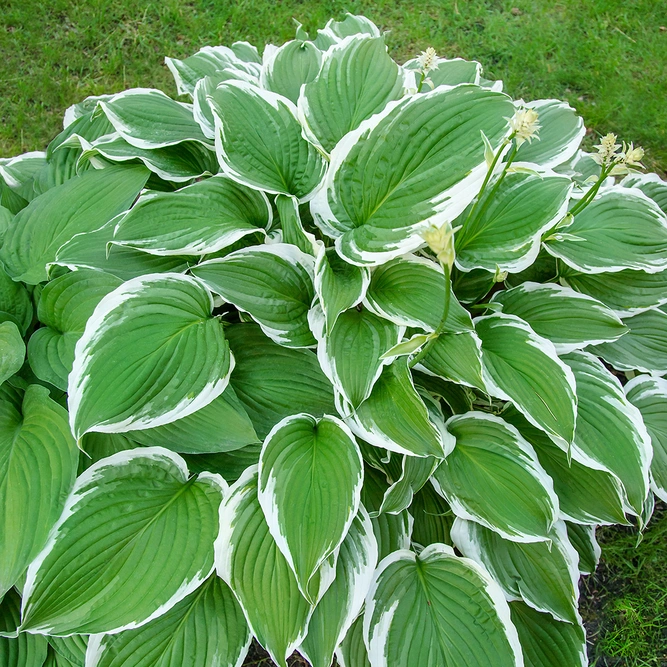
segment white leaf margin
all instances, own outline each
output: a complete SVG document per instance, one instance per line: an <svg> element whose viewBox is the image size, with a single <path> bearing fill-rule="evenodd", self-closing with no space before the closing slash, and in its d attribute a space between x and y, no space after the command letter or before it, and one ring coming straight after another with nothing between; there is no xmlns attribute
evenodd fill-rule
<svg viewBox="0 0 667 667"><path fill-rule="evenodd" d="M593 297L576 291L571 288L553 283L539 283L527 281L511 289L495 293L491 299L491 303L499 303L502 310L501 294L512 291L528 294L535 292L540 292L547 295L547 299L565 297L575 300L588 303L598 312L616 320L619 325L623 324L618 314ZM552 343L558 355L565 354L582 349L590 345L596 345L617 340L625 334L623 333L612 339L589 339L575 343Z"/></svg>
<svg viewBox="0 0 667 667"><path fill-rule="evenodd" d="M639 453L643 477L646 488L650 489L650 466L653 454L651 440L640 412L626 397L624 389L619 380L606 369L598 358L589 352L579 350L570 354L580 357L589 364L589 372L593 373L610 388L611 395L606 398L607 403L614 405L615 409L628 418L634 427L637 438L634 438ZM636 516L638 512L630 506L624 484L618 476L601 462L586 453L576 444L576 437L569 450L573 459L588 467L607 472L618 482L619 489L626 512Z"/></svg>
<svg viewBox="0 0 667 667"><path fill-rule="evenodd" d="M165 280L182 281L203 290L208 296L211 312L214 307L213 297L202 282L190 276L174 273L156 273L143 275L126 282L101 300L88 320L83 334L76 344L73 368L68 377L68 400L70 428L75 435L75 422L79 406L85 392L90 376L86 374L87 364L91 357L89 347L95 343L104 331L105 320L119 309L124 303L149 291L152 282L164 282ZM150 405L144 406L142 411L123 420L96 425L93 430L97 432L110 433L121 433L133 430L143 430L170 423L194 413L207 405L224 392L235 365L233 354L230 349L229 354L230 360L228 372L225 377L207 384L202 392L193 398L187 397L172 409L160 415L151 418L147 411Z"/></svg>
<svg viewBox="0 0 667 667"><path fill-rule="evenodd" d="M140 149L150 150L179 144L185 140L198 142L210 149L211 147L202 133L201 138L195 136L171 141L153 142L138 138L132 135L130 128L109 105L124 98L137 95L147 95L162 98L172 104L181 106L192 114L192 106L172 99L161 90L148 88L133 88L118 93L108 98L100 98L97 105L104 113L119 135L128 143ZM193 116L193 126L201 131Z"/></svg>
<svg viewBox="0 0 667 667"><path fill-rule="evenodd" d="M394 603L390 608L385 610L376 626L371 628L371 620L377 604L376 596L382 574L395 562L402 561L416 563L417 555L410 550L397 550L383 559L378 566L366 600L363 625L363 633L369 660L372 667L393 667L385 653L386 640L399 602ZM456 556L452 546L436 543L425 548L418 557L423 560L436 555L462 562L480 578L484 585L484 591L491 601L498 615L515 658L515 667L524 667L523 655L517 631L511 620L509 606L500 587L485 569L473 560Z"/></svg>
<svg viewBox="0 0 667 667"><path fill-rule="evenodd" d="M255 464L247 468L236 482L228 488L228 492L220 505L219 514L220 529L214 547L215 570L220 577L227 583L237 599L242 610L247 623L253 635L258 634L251 621L250 617L231 584L232 576L232 560L234 556L233 536L237 519L236 513L239 506L249 491L242 491L253 477L258 476L258 465ZM307 627L315 607L311 605L307 619L296 639L289 644L285 655L289 655L300 646L307 634ZM335 564L333 568L333 576L323 573L322 579L328 579L329 586L335 576ZM319 597L324 594L326 589L323 585L319 593ZM275 662L280 662L281 657L271 655Z"/></svg>
<svg viewBox="0 0 667 667"><path fill-rule="evenodd" d="M496 577L490 560L484 552L481 542L476 538L474 522L456 517L450 532L452 540L458 549L467 557L478 563L487 570L502 589L508 601L522 600L529 606L537 611L550 614L555 620L569 623L569 620L558 616L552 611L537 604L523 593L521 580L515 582L520 592L521 598L515 596L503 586L498 577ZM570 542L564 521L560 519L554 524L550 541L552 549L556 549L562 556L565 562L574 594L573 601L573 608L580 623L581 619L578 611L579 589L579 557L577 552Z"/></svg>
<svg viewBox="0 0 667 667"><path fill-rule="evenodd" d="M649 375L638 375L629 381L623 388L626 398L632 390L637 390L637 395L634 397L638 402L652 397L659 397L667 406L667 380L661 377ZM667 488L661 488L650 473L650 481L651 489L656 496L664 502L667 502ZM634 406L638 408L641 415L641 408Z"/></svg>
<svg viewBox="0 0 667 667"><path fill-rule="evenodd" d="M404 255L426 245L420 234L432 226L440 227L446 222L453 220L461 214L472 200L476 197L487 172L487 166L484 159L456 184L438 195L431 200L435 210L433 215L415 225L412 230L403 241L390 244L386 251L366 252L353 246L353 253L345 252L341 241L351 230L343 232L335 226L336 220L329 202L329 196L335 197L335 177L350 152L362 137L367 138L379 123L399 106L407 106L463 86L469 87L474 84L460 84L456 86L440 86L424 94L404 97L399 100L389 102L382 111L372 116L342 138L331 152L329 168L324 178L315 192L310 203L311 212L315 223L326 235L335 239L335 247L340 256L350 263L359 266L377 266L397 257ZM508 125L506 137L511 133ZM509 144L504 150L509 150Z"/></svg>
<svg viewBox="0 0 667 667"><path fill-rule="evenodd" d="M314 281L315 258L301 250L296 245L278 242L243 248L220 258L216 258L199 263L196 267L206 267L224 263L237 258L245 258L263 254L271 255L282 258L290 265L304 269L313 283ZM258 324L265 335L278 344L295 349L300 349L290 344L290 337L285 335L285 330L272 327L265 323L258 320L250 313L239 306L223 294L219 294L222 298L230 302L240 311L249 315ZM197 279L211 291L218 294L219 292L202 279Z"/></svg>
<svg viewBox="0 0 667 667"><path fill-rule="evenodd" d="M531 475L544 489L551 503L552 517L550 531L558 519L560 512L559 500L553 485L553 481L541 464L533 447L519 432L513 425L494 415L477 411L470 411L466 413L454 415L447 420L446 427L456 422L473 419L493 422L506 430L519 450L525 455L521 461L523 469ZM437 493L449 503L455 515L460 518L477 523L493 531L508 541L527 543L545 541L545 537L518 533L510 533L495 526L479 515L473 512L468 508L454 495L447 492L438 482L434 475L430 480Z"/></svg>
<svg viewBox="0 0 667 667"><path fill-rule="evenodd" d="M338 551L340 546L344 540L359 510L361 501L361 492L364 477L363 470L363 459L357 442L352 432L346 424L337 417L330 415L317 418L305 413L301 413L286 417L274 426L264 440L258 464L258 499L269 529L270 533L294 574L297 583L301 589L295 569L294 557L290 550L287 538L282 529L278 508L275 498L275 490L278 480L273 474L269 474L267 488L262 488L261 480L264 469L264 452L272 444L272 440L281 429L303 419L314 420L316 427L323 421L328 421L335 425L350 439L357 457L360 473L355 483L353 491L353 502L348 513L343 531L340 537L327 553L320 558L310 580L332 555L337 561ZM326 585L321 584L316 599L319 600L335 577L335 562L332 562L333 575ZM303 596L309 601L310 593L306 590L301 590Z"/></svg>
<svg viewBox="0 0 667 667"><path fill-rule="evenodd" d="M119 468L141 458L151 461L164 461L175 466L182 476L183 485L187 482L190 476L185 460L178 454L162 447L139 447L122 451L100 460L93 464L78 477L65 503L61 515L49 533L45 546L28 567L22 599L21 617L25 616L41 565L56 545L61 528L68 519L75 514L78 503L97 488L81 491L103 477L105 470L109 468ZM192 580L185 580L171 598L143 621L135 621L103 634L112 635L142 626L162 615L195 590L210 576L214 569L214 565L207 570L199 572ZM221 475L208 472L197 473L197 481L205 481L211 486L220 491L221 505L230 489ZM50 634L50 625L26 630L32 634Z"/></svg>
<svg viewBox="0 0 667 667"><path fill-rule="evenodd" d="M360 614L373 579L378 561L378 547L369 513L360 503L357 518L360 519L363 529L359 542L363 544L364 551L359 552L359 557L353 561L352 566L346 571L348 596L341 626L336 642L336 652L344 639L349 629ZM302 646L298 649L309 662L313 663Z"/></svg>
<svg viewBox="0 0 667 667"><path fill-rule="evenodd" d="M528 323L516 316L502 313L495 313L476 318L474 323L490 319L506 324L527 333L527 343L547 356L562 370L571 396L575 418L575 428L576 426L576 410L577 402L575 377L571 370L559 357L554 344L547 339L535 333ZM543 431L562 449L566 451L570 448L571 444L555 433L548 431L531 416L524 406L518 404L493 379L486 366L484 359L484 352L482 346L482 377L485 385L488 389L490 394L500 399L510 401L524 416L534 426Z"/></svg>
<svg viewBox="0 0 667 667"><path fill-rule="evenodd" d="M262 88L245 80L227 80L217 88L224 86L236 88L249 94L267 103L279 113L288 112L301 129L300 135L303 140L317 148L306 134L303 127L299 121L297 107L291 100L277 93ZM265 191L265 193L291 195L289 192L267 188L259 182L253 182L233 167L224 149L222 138L224 134L224 125L216 109L216 105L210 101L214 98L208 97L215 123L215 149L222 172L233 180L252 189ZM326 162L323 158L323 178L313 190L297 200L300 204L307 203L315 197L319 187L326 176Z"/></svg>

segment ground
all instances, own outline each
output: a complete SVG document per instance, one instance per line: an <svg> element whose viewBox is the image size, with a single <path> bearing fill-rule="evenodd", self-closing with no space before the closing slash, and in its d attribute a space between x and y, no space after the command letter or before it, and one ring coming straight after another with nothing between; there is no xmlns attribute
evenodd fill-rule
<svg viewBox="0 0 667 667"><path fill-rule="evenodd" d="M554 97L568 100L583 116L590 131L588 142L609 131L646 148L648 166L663 173L667 170L667 6L666 0L405 0L190 0L2 0L0 14L0 158L31 150L42 150L61 127L64 108L88 95L113 92L132 87L158 87L175 95L173 80L163 64L164 55L184 57L206 44L227 44L237 40L282 43L294 36L293 17L313 32L331 16L341 17L344 11L365 14L389 33L387 39L392 55L401 61L432 45L442 56L478 59L484 66L487 78L502 78L511 95L528 99ZM661 507L638 548L636 530L603 529L603 561L597 573L583 584L583 613L591 640L591 664L600 667L667 667L667 512ZM252 665L268 666L257 651Z"/></svg>

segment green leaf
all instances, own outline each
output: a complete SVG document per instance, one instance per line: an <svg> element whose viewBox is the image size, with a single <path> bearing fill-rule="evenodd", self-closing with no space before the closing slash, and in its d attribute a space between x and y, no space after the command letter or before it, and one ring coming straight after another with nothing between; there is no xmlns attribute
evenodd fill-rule
<svg viewBox="0 0 667 667"><path fill-rule="evenodd" d="M630 330L623 337L616 341L595 346L591 351L619 370L636 370L663 375L667 372L667 313L657 308L648 310L624 319L623 324Z"/></svg>
<svg viewBox="0 0 667 667"><path fill-rule="evenodd" d="M342 642L336 651L336 659L340 667L371 667L370 662L368 660L367 652L363 637L363 613L354 622L351 626Z"/></svg>
<svg viewBox="0 0 667 667"><path fill-rule="evenodd" d="M316 256L320 249L320 245L312 233L306 232L302 224L299 212L299 203L296 197L289 195L277 195L275 199L276 208L280 218L280 225L282 233L282 242L296 246L304 253Z"/></svg>
<svg viewBox="0 0 667 667"><path fill-rule="evenodd" d="M210 471L219 474L230 483L236 482L247 468L258 463L262 444L256 443L231 452L194 455L183 455L191 471L196 472Z"/></svg>
<svg viewBox="0 0 667 667"><path fill-rule="evenodd" d="M565 665L569 667L587 667L589 663L586 654L586 636L584 628L581 623L572 624L555 620L550 614L540 613L522 602L510 601L511 620L517 631L523 652L525 667L561 667Z"/></svg>
<svg viewBox="0 0 667 667"><path fill-rule="evenodd" d="M271 193L293 195L303 202L312 197L325 172L325 161L315 147L304 138L294 104L286 98L243 81L227 81L220 85L209 99L216 121L216 150L223 172L242 184Z"/></svg>
<svg viewBox="0 0 667 667"><path fill-rule="evenodd" d="M212 665L229 666L238 665L244 658L250 645L251 637L241 609L229 587L217 575L213 574L199 588L186 597L164 614L141 627L116 634L92 636L85 663L91 667L145 667L158 664L162 667L208 667Z"/></svg>
<svg viewBox="0 0 667 667"><path fill-rule="evenodd" d="M432 479L437 491L447 500L458 517L478 522L509 540L521 542L534 542L548 540L551 529L558 517L558 500L553 490L552 481L542 467L533 448L513 427L497 417L482 412L471 412L464 415L456 415L448 420L447 429L457 440L453 450L436 470Z"/></svg>
<svg viewBox="0 0 667 667"><path fill-rule="evenodd" d="M418 388L423 388L433 396L443 401L447 411L453 414L459 414L471 411L474 393L462 385L447 381L429 374L413 370L412 373L414 381Z"/></svg>
<svg viewBox="0 0 667 667"><path fill-rule="evenodd" d="M264 61L260 81L262 87L286 97L296 105L302 85L307 84L317 77L322 61L322 52L311 42L296 39L287 42L272 52Z"/></svg>
<svg viewBox="0 0 667 667"><path fill-rule="evenodd" d="M444 310L446 284L442 267L430 260L413 255L407 255L390 261L374 269L364 303L378 315L403 326L416 327L432 332L439 328ZM452 293L443 331L453 333L473 330L472 320L469 315Z"/></svg>
<svg viewBox="0 0 667 667"><path fill-rule="evenodd" d="M333 663L334 653L340 646L361 609L372 580L377 562L378 551L371 521L365 509L361 506L341 546L337 561L336 578L318 604L308 624L308 632L299 649L313 667L329 667Z"/></svg>
<svg viewBox="0 0 667 667"><path fill-rule="evenodd" d="M373 37L378 37L381 33L377 26L369 19L361 15L356 15L346 12L345 17L342 21L335 21L333 18L328 20L325 29L335 40L342 40L346 37L362 34L369 35ZM318 36L324 31L318 30Z"/></svg>
<svg viewBox="0 0 667 667"><path fill-rule="evenodd" d="M458 333L444 333L439 335L430 346L426 355L422 358L418 367L435 376L471 387L486 391L482 373L482 352L480 339L474 331Z"/></svg>
<svg viewBox="0 0 667 667"><path fill-rule="evenodd" d="M525 270L515 274L508 274L504 282L506 287L511 288L516 287L526 282L549 283L556 279L560 271L570 270L561 264L559 267L559 262L542 248L533 264ZM465 281L466 277L472 274L459 274L460 278Z"/></svg>
<svg viewBox="0 0 667 667"><path fill-rule="evenodd" d="M399 99L403 95L405 82L400 67L389 57L383 36L371 37L367 35L354 35L343 40L325 52L321 70L314 81L307 82L299 99L299 112L307 128L324 150L330 152L346 133L355 129L365 120L384 109L388 102Z"/></svg>
<svg viewBox="0 0 667 667"><path fill-rule="evenodd" d="M337 394L337 399L341 403L339 413L346 416L346 423L356 435L373 445L401 454L423 457L430 456L442 458L444 453L442 436L430 419L426 406L415 389L405 357L401 357L385 367L375 383L371 394L355 411Z"/></svg>
<svg viewBox="0 0 667 667"><path fill-rule="evenodd" d="M106 100L100 100L99 106L120 136L130 144L141 149L158 149L188 141L196 141L206 145L210 142L204 135L194 117L190 106L173 100L160 90L154 89L135 88L123 91Z"/></svg>
<svg viewBox="0 0 667 667"><path fill-rule="evenodd" d="M64 665L70 664L76 667L83 667L85 660L88 643L89 639L88 635L71 635L67 637L49 637L48 641L53 649L53 653L57 656L56 664L60 665L62 660L68 661Z"/></svg>
<svg viewBox="0 0 667 667"><path fill-rule="evenodd" d="M629 175L620 183L624 187L637 188L650 198L667 214L667 182L660 178L659 174L653 173L644 174L638 173Z"/></svg>
<svg viewBox="0 0 667 667"><path fill-rule="evenodd" d="M26 633L20 633L17 638L8 638L0 636L0 663L5 667L42 667L47 657L48 645L46 638Z"/></svg>
<svg viewBox="0 0 667 667"><path fill-rule="evenodd" d="M83 151L78 163L80 168L87 162L94 164L99 160L98 155L110 161L124 163L138 160L152 172L164 180L175 183L189 182L193 179L217 173L219 168L215 154L207 147L196 141L184 141L175 145L158 148L139 148L129 143L118 134L114 133L100 138L86 145L82 142Z"/></svg>
<svg viewBox="0 0 667 667"><path fill-rule="evenodd" d="M490 394L505 400L510 400L529 421L546 432L564 447L571 443L574 435L576 408L575 384L570 370L557 356L553 343L535 333L526 322L513 315L495 314L475 319L475 326L482 345L482 365L484 382Z"/></svg>
<svg viewBox="0 0 667 667"><path fill-rule="evenodd" d="M372 516L371 521L378 546L378 562L397 550L410 548L413 519L407 510L395 515L386 513L378 514L388 488L385 475L366 464L364 476L364 482L362 490L362 503Z"/></svg>
<svg viewBox="0 0 667 667"><path fill-rule="evenodd" d="M49 531L59 516L76 477L78 451L69 430L66 411L49 398L48 389L32 384L26 390L21 406L16 406L7 400L0 400L0 480L0 506L4 509L0 516L0 533L3 537L0 543L0 596L15 584L46 542Z"/></svg>
<svg viewBox="0 0 667 667"><path fill-rule="evenodd" d="M0 323L0 347L2 351L0 358L0 384L1 384L20 370L23 365L26 354L26 347L18 327L13 321L5 321Z"/></svg>
<svg viewBox="0 0 667 667"><path fill-rule="evenodd" d="M579 451L589 465L607 470L618 478L624 487L629 511L640 514L649 489L649 471L651 455L651 442L639 410L626 399L620 383L596 357L584 352L574 352L562 358L571 368L575 378L578 402L576 431L572 448Z"/></svg>
<svg viewBox="0 0 667 667"><path fill-rule="evenodd" d="M419 233L431 225L438 226L460 214L475 196L485 176L484 146L480 131L484 132L494 146L499 144L508 131L506 116L512 116L513 106L507 96L465 84L452 89L442 88L387 105L382 112L365 121L332 151L330 167L325 182L311 203L311 210L316 223L327 235L336 238L336 249L346 260L359 265L380 264L417 248L424 243Z"/></svg>
<svg viewBox="0 0 667 667"><path fill-rule="evenodd" d="M331 385L321 370L315 354L308 350L291 349L278 345L265 336L257 326L252 324L238 324L225 329L236 362L230 382L252 421L258 436L263 440L275 425L285 417L302 412L318 417L327 414L335 414L333 391Z"/></svg>
<svg viewBox="0 0 667 667"><path fill-rule="evenodd" d="M625 504L624 500L625 494L619 479L598 464L591 462L590 457L582 454L576 447L566 452L553 442L545 432L530 424L513 406L508 405L502 414L503 418L518 429L520 433L534 448L541 464L553 481L554 489L558 497L560 513L566 519L587 524L627 524L624 511Z"/></svg>
<svg viewBox="0 0 667 667"><path fill-rule="evenodd" d="M574 289L599 300L622 317L638 313L649 308L667 303L667 271L655 273L649 273L639 270L627 270L611 273L591 274L579 273L566 267L562 267L561 280Z"/></svg>
<svg viewBox="0 0 667 667"><path fill-rule="evenodd" d="M628 331L619 318L601 302L568 288L551 283L543 284L531 282L523 282L520 286L494 294L490 302L501 304L503 313L514 315L527 322L537 334L552 341L558 353L564 353L583 348L588 345L617 340Z"/></svg>
<svg viewBox="0 0 667 667"><path fill-rule="evenodd" d="M21 335L25 335L33 319L33 305L31 297L25 286L19 282L15 282L0 265L0 322L13 322L19 329Z"/></svg>
<svg viewBox="0 0 667 667"><path fill-rule="evenodd" d="M427 343L435 337L435 334L415 334L410 338L405 340L395 345L382 355L381 359L390 359L401 356L408 356L419 350Z"/></svg>
<svg viewBox="0 0 667 667"><path fill-rule="evenodd" d="M450 533L454 518L451 508L444 498L436 492L432 484L427 484L415 495L409 510L414 520L412 535L412 542L423 547L436 543L452 545Z"/></svg>
<svg viewBox="0 0 667 667"><path fill-rule="evenodd" d="M119 453L96 463L78 478L63 514L51 533L46 547L29 567L24 596L22 628L36 633L57 634L114 632L136 628L165 613L200 585L211 573L213 566L213 543L218 533L218 508L226 485L220 476L204 473L190 478L185 463L179 456L161 448L140 448Z"/></svg>
<svg viewBox="0 0 667 667"><path fill-rule="evenodd" d="M148 429L132 432L131 436L136 442L148 446L160 446L180 453L201 454L233 451L259 442L258 436L244 407L236 395L232 386L228 384L223 393L206 406L187 416L170 423Z"/></svg>
<svg viewBox="0 0 667 667"><path fill-rule="evenodd" d="M579 559L578 567L581 574L586 575L594 574L600 559L601 553L601 549L596 540L595 534L596 526L592 525L584 525L566 522L568 538L570 542L577 552Z"/></svg>
<svg viewBox="0 0 667 667"><path fill-rule="evenodd" d="M433 69L428 72L427 77L431 82L434 87L445 85L453 86L463 83L468 83L479 84L482 72L482 67L479 62L465 60L461 58L448 59L442 58L436 58ZM420 71L420 66L419 59L415 58L404 63L403 67L412 71Z"/></svg>
<svg viewBox="0 0 667 667"><path fill-rule="evenodd" d="M75 359L68 386L70 417L73 432L78 439L87 431L120 432L154 427L180 419L207 405L225 390L233 363L220 321L211 315L213 304L212 296L193 278L176 274L154 274L130 280L103 298L88 321L83 335L76 344Z"/></svg>
<svg viewBox="0 0 667 667"><path fill-rule="evenodd" d="M92 170L76 177L36 198L16 216L5 237L5 242L0 251L0 258L11 277L29 284L36 284L47 279L47 266L55 260L60 247L77 234L97 230L117 214L129 207L145 184L149 172L145 168L137 166L117 167L113 166L102 170Z"/></svg>
<svg viewBox="0 0 667 667"><path fill-rule="evenodd" d="M516 161L535 163L544 168L552 168L566 162L575 155L585 135L586 130L582 118L576 114L576 111L565 102L553 99L530 101L525 106L538 112L539 132L539 139L523 143L517 152Z"/></svg>
<svg viewBox="0 0 667 667"><path fill-rule="evenodd" d="M199 124L205 136L211 140L215 139L215 118L207 97L213 95L218 85L224 81L233 80L243 80L255 85L259 85L258 77L229 64L222 69L201 79L196 83L193 94L193 114L195 119Z"/></svg>
<svg viewBox="0 0 667 667"><path fill-rule="evenodd" d="M457 518L452 528L452 539L463 555L483 565L503 590L508 599L522 599L529 605L539 611L549 612L558 620L577 624L580 620L577 609L579 590L578 554L568 540L565 523L561 520L555 524L549 535L549 541L525 544L504 540L497 534L478 524Z"/></svg>
<svg viewBox="0 0 667 667"><path fill-rule="evenodd" d="M300 251L296 246L281 243L240 249L222 258L209 260L192 268L191 272L211 290L243 311L249 313L258 323L266 335L279 344L297 348L314 346L316 342L308 323L308 313L314 296L313 275L315 258Z"/></svg>
<svg viewBox="0 0 667 667"><path fill-rule="evenodd" d="M256 63L261 62L256 55L256 49L251 46L243 48L244 58L239 57L232 46L232 48L224 46L205 46L195 54L183 60L167 57L165 59L165 63L175 79L179 95L193 94L197 82L205 76L212 75L225 68L232 66L259 77L260 68ZM257 57L247 61L248 54L253 54Z"/></svg>
<svg viewBox="0 0 667 667"><path fill-rule="evenodd" d="M2 206L3 216L8 224L15 215L28 205L28 201L6 185L5 181L0 176L0 206Z"/></svg>
<svg viewBox="0 0 667 667"><path fill-rule="evenodd" d="M644 423L651 439L653 454L651 462L651 487L654 493L663 501L667 501L667 381L661 378L639 375L626 384L624 388L628 400L639 409Z"/></svg>
<svg viewBox="0 0 667 667"><path fill-rule="evenodd" d="M21 620L21 596L16 588L10 588L0 599L0 637L15 638L19 635L18 630Z"/></svg>
<svg viewBox="0 0 667 667"><path fill-rule="evenodd" d="M506 176L497 190L493 187L476 205L472 217L468 220L469 209L462 214L453 225L463 225L455 235L457 267L465 271L479 269L518 272L528 268L535 260L539 252L541 235L551 228L565 216L572 185L570 178L552 172L536 175L511 173Z"/></svg>
<svg viewBox="0 0 667 667"><path fill-rule="evenodd" d="M92 314L100 300L123 283L119 278L101 271L83 269L65 274L47 283L41 293L37 310L38 319L44 326L33 333L28 344L28 357L32 370L39 379L50 383L62 390L67 390L68 375L72 369L75 353L75 345L83 334L87 321Z"/></svg>
<svg viewBox="0 0 667 667"><path fill-rule="evenodd" d="M112 244L138 249L157 255L202 255L216 252L234 243L246 235L255 232L263 232L270 226L271 212L267 198L261 193L250 190L222 176L216 176L194 184L173 193L152 193L142 196L134 207L118 221Z"/></svg>
<svg viewBox="0 0 667 667"><path fill-rule="evenodd" d="M369 652L369 663L374 666L411 667L430 664L452 667L456 665L493 665L499 667L518 667L522 664L521 651L516 631L510 621L509 608L500 589L487 572L471 560L455 556L453 548L440 544L428 546L420 555L401 550L382 560L367 598L364 622L364 639Z"/></svg>
<svg viewBox="0 0 667 667"><path fill-rule="evenodd" d="M419 492L428 481L440 463L439 459L432 457L423 458L411 456L403 456L402 459L400 476L392 483L385 493L378 514L386 513L397 514L410 507L415 493ZM450 453L454 446L454 439L450 436L447 442L446 456Z"/></svg>
<svg viewBox="0 0 667 667"><path fill-rule="evenodd" d="M128 280L151 273L174 272L184 272L188 267L187 258L176 256L160 256L112 244L117 217L109 222L96 230L77 234L59 248L53 264L75 270L83 268L97 269L118 277L122 280Z"/></svg>
<svg viewBox="0 0 667 667"><path fill-rule="evenodd" d="M90 466L104 458L125 450L134 449L138 446L137 442L123 434L115 433L105 433L89 432L82 437L80 444L81 451L79 458L78 473L80 474L90 467ZM138 432L134 432L130 435L135 436Z"/></svg>
<svg viewBox="0 0 667 667"><path fill-rule="evenodd" d="M374 385L380 376L388 360L383 360L383 354L398 343L402 334L402 328L365 310L350 309L340 314L330 332L326 335L324 316L318 307L311 311L309 317L311 327L318 341L318 357L321 367L335 388L352 407L356 408L370 396Z"/></svg>
<svg viewBox="0 0 667 667"><path fill-rule="evenodd" d="M318 419L305 414L286 418L274 427L264 442L259 462L258 498L272 536L294 573L302 594L315 605L319 593L311 588L311 581L321 566L341 545L358 511L363 474L363 463L358 445L349 429L338 418L327 416Z"/></svg>
<svg viewBox="0 0 667 667"><path fill-rule="evenodd" d="M494 273L481 269L475 269L466 273L460 271L454 266L452 273L452 284L453 292L460 301L465 304L473 304L482 299L494 286L496 282Z"/></svg>
<svg viewBox="0 0 667 667"><path fill-rule="evenodd" d="M253 635L268 652L279 667L286 667L286 659L304 638L313 609L301 594L295 577L288 563L272 537L258 500L258 481L257 468L253 466L247 469L230 490L220 510L220 534L216 543L216 568L218 573L228 584L234 592L240 603Z"/></svg>
<svg viewBox="0 0 667 667"><path fill-rule="evenodd" d="M369 284L370 277L368 269L352 265L343 260L333 248L326 249L322 244L316 257L314 283L316 293L325 316L327 334L331 331L339 315L343 312L355 306L363 299Z"/></svg>
<svg viewBox="0 0 667 667"><path fill-rule="evenodd" d="M231 48L234 54L242 61L249 64L259 64L263 61L259 54L257 47L246 41L236 41L232 43Z"/></svg>
<svg viewBox="0 0 667 667"><path fill-rule="evenodd" d="M657 273L667 268L667 218L654 201L638 191L615 187L604 191L582 211L576 215L570 224L559 229L543 243L547 251L575 270L593 274L620 271L624 269L637 269L652 273Z"/></svg>
<svg viewBox="0 0 667 667"><path fill-rule="evenodd" d="M23 193L22 196L27 197L28 193L23 190L27 185L28 189L32 184L32 180L38 171L46 165L46 153L37 151L33 151L10 158L0 158L0 176L6 183L9 187L17 190Z"/></svg>

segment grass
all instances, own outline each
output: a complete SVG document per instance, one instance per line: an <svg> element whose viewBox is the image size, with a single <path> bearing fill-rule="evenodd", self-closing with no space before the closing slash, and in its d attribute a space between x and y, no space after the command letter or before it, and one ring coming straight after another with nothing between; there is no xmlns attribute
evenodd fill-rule
<svg viewBox="0 0 667 667"><path fill-rule="evenodd" d="M637 535L633 529L615 527L598 530L598 535L603 547L603 558L597 572L582 582L582 615L587 626L591 664L595 667L666 667L667 661L667 507L659 505L640 545L636 549Z"/></svg>
<svg viewBox="0 0 667 667"><path fill-rule="evenodd" d="M185 56L202 46L244 39L259 44L284 41L293 37L292 17L297 17L310 30L323 25L327 18L347 10L365 14L390 31L388 42L393 55L402 60L432 44L440 54L479 59L488 77L502 78L513 97L555 97L566 99L582 113L589 127L599 133L614 132L647 148L650 167L667 170L667 14L662 0L426 0L406 2L402 0L235 0L49 0L4 0L0 14L0 120L0 156L43 148L59 129L64 108L86 96L137 86L155 86L176 93L163 61L164 55Z"/></svg>
<svg viewBox="0 0 667 667"><path fill-rule="evenodd" d="M173 80L163 64L164 55L184 57L206 44L221 44L244 39L260 45L266 42L280 43L293 37L292 17L298 18L310 31L322 26L330 16L339 16L345 11L366 14L383 28L391 30L387 40L393 56L404 60L432 44L441 55L474 58L483 63L488 78L502 78L512 96L532 99L551 96L568 100L584 117L593 135L612 131L647 148L647 162L651 169L667 171L667 15L664 0L411 0L340 1L336 0L159 0L3 0L0 15L0 157L43 148L60 129L65 108L88 95L112 92L135 86L158 87L175 95ZM589 631L591 663L599 667L667 667L667 511L660 509L637 550L635 533L626 529L602 529L603 559L599 571L584 583L583 613ZM270 665L258 650L253 652L253 665Z"/></svg>

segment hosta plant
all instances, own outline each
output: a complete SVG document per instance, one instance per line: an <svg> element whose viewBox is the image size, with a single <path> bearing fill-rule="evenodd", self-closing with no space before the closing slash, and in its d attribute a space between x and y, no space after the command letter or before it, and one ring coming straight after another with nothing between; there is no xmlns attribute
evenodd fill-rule
<svg viewBox="0 0 667 667"><path fill-rule="evenodd" d="M233 667L242 664L253 636L281 667L295 650L317 667L439 667L577 667L587 662L577 582L597 566L596 526L618 523L646 527L656 497L667 499L667 183L642 172L642 150L608 135L590 152L582 151L583 121L559 100L514 101L473 62L438 57L432 49L400 66L388 55L384 35L367 19L349 15L310 36L299 26L295 40L259 51L248 43L204 48L186 60L168 59L180 101L156 89L135 89L88 99L66 110L63 130L45 150L0 161L0 338L2 342L0 406L0 663L25 667Z"/></svg>

